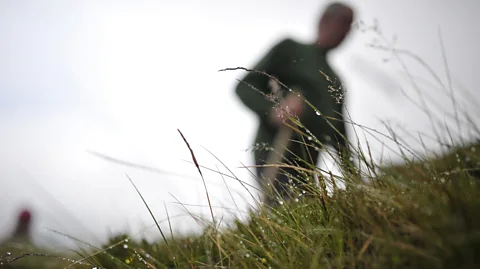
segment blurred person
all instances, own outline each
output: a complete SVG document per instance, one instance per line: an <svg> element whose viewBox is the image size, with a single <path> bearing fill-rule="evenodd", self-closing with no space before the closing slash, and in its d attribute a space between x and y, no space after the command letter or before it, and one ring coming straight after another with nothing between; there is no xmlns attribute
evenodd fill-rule
<svg viewBox="0 0 480 269"><path fill-rule="evenodd" d="M24 209L19 212L17 217L16 224L14 229L10 235L4 243L5 244L11 244L26 245L31 244L31 235L32 219L32 215L29 209Z"/></svg>
<svg viewBox="0 0 480 269"><path fill-rule="evenodd" d="M265 72L295 91L299 93L315 107L320 112L321 116L296 95L283 88L278 92L282 98L280 105L276 105L267 97L276 89L272 89L272 79L265 75L254 71L249 72L236 86L235 92L243 104L255 113L259 119L259 126L256 134L254 158L257 167L256 172L262 186L267 189L266 183L262 180L267 167L259 167L266 164L272 155L272 151L267 149L278 142L282 128L289 128L282 125L288 112L297 117L310 133L302 138L298 132L293 133L289 142L284 144L288 148L283 155L284 162L305 168L309 167L298 159L306 161L311 165L316 165L319 155L319 148L302 144L304 140L308 144L312 144L308 136L314 136L323 145L328 144L334 147L341 160L342 169L354 167L350 157L346 124L343 120L344 108L344 91L340 80L327 61L329 53L340 45L348 35L354 18L354 12L352 8L342 3L331 3L325 8L318 22L315 42L308 44L302 44L290 38L286 38L274 45L271 49L252 69ZM286 169L282 168L282 172L274 175L276 179L272 187L281 195L283 199L288 200L292 194L285 185L295 182L296 187L302 190L306 190L307 186L315 180L309 175L303 174L295 169ZM273 205L274 201L273 196L267 195L265 202L269 205Z"/></svg>

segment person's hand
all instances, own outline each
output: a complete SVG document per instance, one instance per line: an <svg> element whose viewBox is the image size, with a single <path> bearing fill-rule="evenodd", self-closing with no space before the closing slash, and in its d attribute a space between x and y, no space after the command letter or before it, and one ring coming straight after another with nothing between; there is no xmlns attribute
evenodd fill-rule
<svg viewBox="0 0 480 269"><path fill-rule="evenodd" d="M280 125L286 120L288 120L289 116L296 116L300 117L303 113L304 109L304 102L301 98L294 94L289 94L283 101L281 104L274 107L270 114L270 121L276 126Z"/></svg>

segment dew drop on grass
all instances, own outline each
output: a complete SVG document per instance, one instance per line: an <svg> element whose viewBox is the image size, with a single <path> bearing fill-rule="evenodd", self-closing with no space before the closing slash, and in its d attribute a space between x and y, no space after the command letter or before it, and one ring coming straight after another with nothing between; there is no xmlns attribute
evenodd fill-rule
<svg viewBox="0 0 480 269"><path fill-rule="evenodd" d="M123 246L124 249L127 249L128 247L127 243L126 245L125 243Z"/></svg>
<svg viewBox="0 0 480 269"><path fill-rule="evenodd" d="M321 115L319 111L316 111L316 115L320 116Z"/></svg>
<svg viewBox="0 0 480 269"><path fill-rule="evenodd" d="M7 252L6 254L7 256L11 256L11 252Z"/></svg>

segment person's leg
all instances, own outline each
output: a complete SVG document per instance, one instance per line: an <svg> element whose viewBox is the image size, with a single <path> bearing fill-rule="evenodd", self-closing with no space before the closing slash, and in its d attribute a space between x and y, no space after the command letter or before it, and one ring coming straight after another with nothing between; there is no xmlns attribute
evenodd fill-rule
<svg viewBox="0 0 480 269"><path fill-rule="evenodd" d="M263 202L269 206L278 205L283 198L288 198L288 183L289 177L282 171L286 170L282 168L279 171L273 184L271 187L262 174L266 167L256 167L256 174L260 188L263 192ZM257 166L265 165L268 156L273 152L265 149L257 149L254 154L255 158L255 162ZM291 173L292 169L286 169ZM285 162L283 159L281 163Z"/></svg>
<svg viewBox="0 0 480 269"><path fill-rule="evenodd" d="M256 170L256 174L263 193L265 203L270 206L279 204L279 200L290 200L294 195L299 196L300 192L303 195L309 192L308 188L312 188L315 184L313 176L309 173L303 172L296 167L311 170L311 165L315 166L318 158L319 152L310 146L306 146L296 141L302 141L295 137L294 141L290 142L289 148L285 153L285 155L281 162L295 167L293 168L280 168L273 186L268 186L261 173L265 168L258 167ZM271 151L264 149L256 149L254 153L255 161L256 165L264 165ZM296 189L297 193L291 192Z"/></svg>
<svg viewBox="0 0 480 269"><path fill-rule="evenodd" d="M286 152L286 162L295 167L291 169L285 169L288 176L286 180L289 186L289 195L295 199L306 194L311 193L311 189L315 187L315 181L312 173L307 171L314 169L311 166L315 167L318 159L319 153L314 147L305 145L296 141L303 141L299 139L295 139L290 145L290 152Z"/></svg>
<svg viewBox="0 0 480 269"><path fill-rule="evenodd" d="M258 185L259 183L260 189L263 193L260 195L263 197L262 201L268 205L272 206L271 202L271 198L269 196L270 191L267 184L268 184L262 174L265 168L261 167L256 167L255 171L256 173L257 181ZM265 149L261 148L257 148L254 152L255 165L260 166L265 164L269 152Z"/></svg>

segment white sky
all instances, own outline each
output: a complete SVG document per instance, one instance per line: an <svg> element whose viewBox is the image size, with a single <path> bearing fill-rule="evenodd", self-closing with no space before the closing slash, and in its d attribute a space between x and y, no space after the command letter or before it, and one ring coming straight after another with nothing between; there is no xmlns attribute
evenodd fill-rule
<svg viewBox="0 0 480 269"><path fill-rule="evenodd" d="M253 162L249 152L244 152L252 141L256 126L255 117L233 95L235 79L244 75L243 71L216 72L225 67L251 67L274 42L287 35L303 42L313 39L316 19L325 2L312 0L148 1L42 1L0 0L0 126L0 225L3 237L13 224L13 217L20 206L26 204L34 208L36 238L39 242L56 239L63 244L65 239L44 229L52 228L93 243L104 239L109 231L136 230L154 223L124 173L133 179L158 219L165 218L165 203L171 216L185 213L172 196L187 204L207 205L203 185L190 161L190 154L177 131L182 131L194 149L200 164L227 172L203 147L211 151L244 181L254 184L247 171L236 167ZM386 38L398 37L397 47L415 52L434 68L445 84L446 79L438 32L440 27L453 80L475 92L475 76L480 70L478 48L480 44L477 13L480 9L479 2L474 0L450 1L353 1L358 18L370 23L376 18ZM400 85L415 98L397 61L382 62L388 54L364 46L374 38L373 34L354 31L345 45L332 55L332 65L338 70L348 88L348 108L355 122L384 131L378 119L398 121L413 134L418 130L432 134L426 118L401 94ZM88 149L136 163L191 176L197 179L151 173L113 164L87 154ZM234 206L219 174L204 171L213 205ZM244 210L250 200L244 189L234 180L226 178L240 208ZM445 109L451 109L451 105L440 90L421 84L421 90ZM175 229L181 231L196 230L194 221L187 216L172 220ZM433 81L415 61L406 61L411 72ZM380 142L368 138L377 159L381 148ZM208 213L207 208L189 207L192 212ZM463 95L463 101L476 102L477 93L471 97ZM148 235L157 238L159 232L152 228Z"/></svg>

